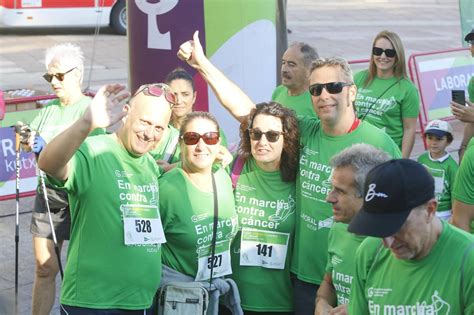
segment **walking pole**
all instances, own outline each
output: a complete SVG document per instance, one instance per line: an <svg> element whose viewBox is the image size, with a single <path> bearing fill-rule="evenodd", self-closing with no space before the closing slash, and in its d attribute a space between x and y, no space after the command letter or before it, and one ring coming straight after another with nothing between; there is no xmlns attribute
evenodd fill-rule
<svg viewBox="0 0 474 315"><path fill-rule="evenodd" d="M17 300L18 290L18 266L19 244L19 201L20 193L19 189L20 175L20 135L17 133L15 133L16 157L16 216L15 239L15 300Z"/></svg>
<svg viewBox="0 0 474 315"><path fill-rule="evenodd" d="M62 281L64 276L61 260L60 252L57 240L53 222L50 209L46 188L44 176L44 172L41 170L39 170L39 174L41 187L43 191L43 195L45 202L49 219L50 226L53 240L54 248L56 255L60 272L61 278Z"/></svg>

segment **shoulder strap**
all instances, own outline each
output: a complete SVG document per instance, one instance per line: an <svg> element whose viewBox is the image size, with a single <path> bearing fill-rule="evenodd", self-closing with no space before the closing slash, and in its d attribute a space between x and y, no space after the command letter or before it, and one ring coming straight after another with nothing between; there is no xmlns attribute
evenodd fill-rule
<svg viewBox="0 0 474 315"><path fill-rule="evenodd" d="M381 93L377 98L371 105L364 115L365 116L360 117L359 116L360 120L364 120L372 108L381 97L389 90L403 79L403 77L402 77L392 84Z"/></svg>
<svg viewBox="0 0 474 315"><path fill-rule="evenodd" d="M165 153L162 159L168 162L170 164L176 152L178 145L179 137L174 137L176 138L172 139L169 145L166 149Z"/></svg>
<svg viewBox="0 0 474 315"><path fill-rule="evenodd" d="M239 178L242 171L244 165L244 161L241 155L237 155L236 160L234 164L231 172L231 176L232 186L234 190L235 190L238 179Z"/></svg>
<svg viewBox="0 0 474 315"><path fill-rule="evenodd" d="M218 218L218 208L217 189L214 175L211 171L212 184L213 188L214 209L213 230L211 245L211 263L210 274L209 285L209 289L211 289L212 281L213 277L214 259L215 255L216 239L217 230Z"/></svg>

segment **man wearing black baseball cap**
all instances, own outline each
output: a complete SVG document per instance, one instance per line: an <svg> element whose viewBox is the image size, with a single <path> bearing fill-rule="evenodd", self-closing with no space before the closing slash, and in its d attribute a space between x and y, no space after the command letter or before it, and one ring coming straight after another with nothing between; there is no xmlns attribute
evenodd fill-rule
<svg viewBox="0 0 474 315"><path fill-rule="evenodd" d="M364 187L364 202L362 208L349 224L348 231L357 234L370 236L360 246L355 257L355 273L352 283L349 310L349 314L474 314L474 236L456 228L436 217L437 202L434 196L434 180L425 167L414 161L405 159L387 161L375 167L367 175Z"/></svg>

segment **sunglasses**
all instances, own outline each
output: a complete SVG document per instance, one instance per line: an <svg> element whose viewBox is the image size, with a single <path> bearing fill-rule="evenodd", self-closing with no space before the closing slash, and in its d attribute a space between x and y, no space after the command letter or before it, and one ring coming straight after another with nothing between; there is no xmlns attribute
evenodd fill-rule
<svg viewBox="0 0 474 315"><path fill-rule="evenodd" d="M187 146L188 145L194 145L198 143L201 138L202 138L205 144L210 145L214 145L218 143L220 137L219 132L209 132L205 133L202 135L198 133L194 132L186 132L185 134L181 136L181 138Z"/></svg>
<svg viewBox="0 0 474 315"><path fill-rule="evenodd" d="M373 47L372 51L373 55L377 56L381 56L383 52L387 56L385 57L392 58L396 56L396 51L393 49L385 49L385 50L381 48L377 47Z"/></svg>
<svg viewBox="0 0 474 315"><path fill-rule="evenodd" d="M262 137L264 134L268 142L277 142L279 139L280 135L284 135L284 132L270 130L266 132L263 132L258 129L248 129L250 138L255 141L260 141Z"/></svg>
<svg viewBox="0 0 474 315"><path fill-rule="evenodd" d="M150 85L147 85L133 95L135 96L142 92L146 95L151 96L161 97L163 94L165 98L171 105L169 106L173 107L176 103L176 99L175 95L171 92L171 90L167 85L161 84L154 84Z"/></svg>
<svg viewBox="0 0 474 315"><path fill-rule="evenodd" d="M343 87L353 85L352 83L338 82L329 82L331 83L326 83L322 84L318 83L311 85L310 84L309 90L310 94L314 96L320 96L322 92L323 88L325 88L328 93L333 94L337 94L342 92Z"/></svg>
<svg viewBox="0 0 474 315"><path fill-rule="evenodd" d="M69 73L75 69L77 69L77 67L75 67L63 73L59 73L53 74L45 73L43 76L44 79L49 83L51 83L53 79L54 76L57 80L62 82L64 79L65 75Z"/></svg>

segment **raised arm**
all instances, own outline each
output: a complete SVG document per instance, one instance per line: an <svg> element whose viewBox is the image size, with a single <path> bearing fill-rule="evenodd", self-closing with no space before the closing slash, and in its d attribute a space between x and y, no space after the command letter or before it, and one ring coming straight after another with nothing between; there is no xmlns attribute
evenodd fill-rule
<svg viewBox="0 0 474 315"><path fill-rule="evenodd" d="M92 130L99 128L105 128L115 123L127 114L123 110L123 102L129 95L124 86L116 84L104 86L99 90L86 111L82 117L48 143L39 157L38 164L41 169L51 176L59 180L66 180L69 176L69 162L76 151Z"/></svg>
<svg viewBox="0 0 474 315"><path fill-rule="evenodd" d="M255 107L255 103L235 84L230 80L217 68L211 63L205 55L199 39L199 33L197 30L193 36L193 40L187 41L181 45L177 55L181 60L185 60L188 64L197 70L211 87L222 105L238 120L242 121L244 117L250 113L251 109Z"/></svg>

